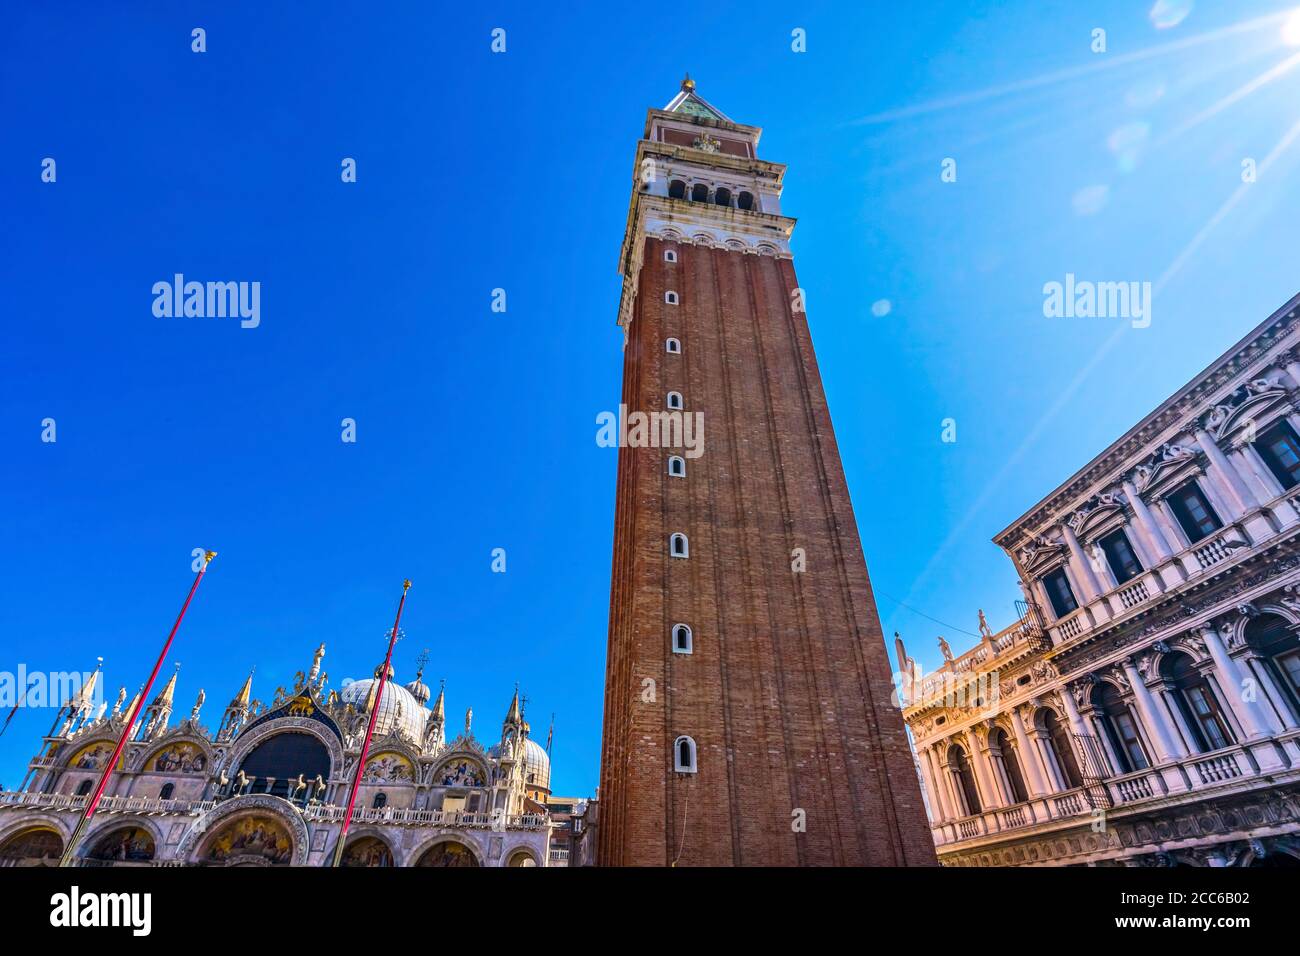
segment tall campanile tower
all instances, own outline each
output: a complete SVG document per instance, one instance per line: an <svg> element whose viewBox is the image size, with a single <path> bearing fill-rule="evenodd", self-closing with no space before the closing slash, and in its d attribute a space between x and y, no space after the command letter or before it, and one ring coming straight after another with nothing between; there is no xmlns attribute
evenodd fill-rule
<svg viewBox="0 0 1300 956"><path fill-rule="evenodd" d="M703 424L702 451L637 445L635 428L619 456L600 800L599 861L607 865L933 865L935 856L900 712L891 702L891 673L788 244L795 222L780 212L784 166L756 158L761 129L735 123L697 94L689 78L664 110L650 110L636 156L634 185L620 261L624 282L618 322L626 333L622 400L628 413L680 413Z"/></svg>

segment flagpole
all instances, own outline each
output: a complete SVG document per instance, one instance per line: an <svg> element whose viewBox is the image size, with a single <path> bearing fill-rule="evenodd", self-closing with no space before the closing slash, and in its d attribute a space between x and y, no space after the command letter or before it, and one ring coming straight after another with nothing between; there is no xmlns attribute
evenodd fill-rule
<svg viewBox="0 0 1300 956"><path fill-rule="evenodd" d="M411 586L410 580L404 580L402 594L390 639L384 664L379 675L379 682L361 751L352 782L347 805L331 866L338 867L342 859L346 837L349 827L359 787L364 771L370 744L380 710L384 689L386 685L406 594Z"/></svg>
<svg viewBox="0 0 1300 956"><path fill-rule="evenodd" d="M139 713L144 706L149 692L164 662L185 614L210 562L217 554L213 551L205 551L203 561L175 622L163 646L152 672L127 720L113 753L100 775L97 785L88 800L82 816L67 843L59 864L63 868L73 864L75 850L101 799L109 778L118 761L126 743L130 737Z"/></svg>

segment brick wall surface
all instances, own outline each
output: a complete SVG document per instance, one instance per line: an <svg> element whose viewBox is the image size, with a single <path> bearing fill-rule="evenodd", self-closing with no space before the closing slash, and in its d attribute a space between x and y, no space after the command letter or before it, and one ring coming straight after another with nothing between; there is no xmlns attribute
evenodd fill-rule
<svg viewBox="0 0 1300 956"><path fill-rule="evenodd" d="M622 448L619 456L601 786L600 862L610 865L923 865L936 860L900 712L891 704L891 672L805 317L791 306L796 277L790 260L649 238L625 356L623 400L630 410L663 411L668 390L682 392L686 411L704 414L704 455L687 461L686 479L667 476L667 448ZM672 743L684 733L698 742L698 774L674 773ZM670 630L675 623L690 624L695 638L692 655L672 654ZM668 536L677 530L689 535L690 558L669 558ZM804 574L790 569L795 547L807 554ZM668 335L682 340L682 355L665 352ZM796 809L806 812L806 832L791 826ZM679 292L680 305L663 302L668 289ZM664 248L677 251L677 263L664 262Z"/></svg>

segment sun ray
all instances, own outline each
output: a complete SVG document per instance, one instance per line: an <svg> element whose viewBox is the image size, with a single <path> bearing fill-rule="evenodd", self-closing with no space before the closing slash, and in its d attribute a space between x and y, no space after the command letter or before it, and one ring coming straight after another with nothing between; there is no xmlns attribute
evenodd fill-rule
<svg viewBox="0 0 1300 956"><path fill-rule="evenodd" d="M1274 26L1288 20L1293 12L1288 10L1220 28L1129 53L1105 57L1096 62L1068 68L997 86L870 115L847 121L843 125L876 125L971 104L1116 69L1194 47L1226 37Z"/></svg>
<svg viewBox="0 0 1300 956"><path fill-rule="evenodd" d="M1289 72L1300 64L1300 53L1296 53L1271 68L1220 99L1163 136L1153 145L1158 146L1164 145L1218 114L1227 108Z"/></svg>
<svg viewBox="0 0 1300 956"><path fill-rule="evenodd" d="M905 595L904 601L909 601L921 590L935 570L943 564L949 551L977 515L999 489L1010 473L1019 466L1026 454L1046 428L1072 399L1099 363L1132 328L1122 323L1106 339L1061 391L990 480L932 555ZM1242 182L1180 251L1153 284L1153 296L1161 291L1203 244L1206 239L1247 194L1249 184ZM1259 173L1266 172L1300 136L1300 121L1296 121L1257 166Z"/></svg>

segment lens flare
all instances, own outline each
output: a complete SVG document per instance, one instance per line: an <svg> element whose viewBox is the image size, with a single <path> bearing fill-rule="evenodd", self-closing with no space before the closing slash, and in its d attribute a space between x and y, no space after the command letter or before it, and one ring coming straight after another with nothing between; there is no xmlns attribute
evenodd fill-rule
<svg viewBox="0 0 1300 956"><path fill-rule="evenodd" d="M1150 124L1144 121L1133 121L1114 130L1107 139L1108 148L1116 158L1119 168L1124 172L1132 172L1137 166L1145 150L1150 135Z"/></svg>
<svg viewBox="0 0 1300 956"><path fill-rule="evenodd" d="M1100 212L1107 204L1109 200L1109 187L1103 184L1098 184L1085 187L1077 191L1072 198L1072 204L1075 214L1081 217L1091 216Z"/></svg>
<svg viewBox="0 0 1300 956"><path fill-rule="evenodd" d="M1193 6L1193 0L1157 0L1149 12L1150 23L1158 29L1169 29L1177 26L1189 15Z"/></svg>

